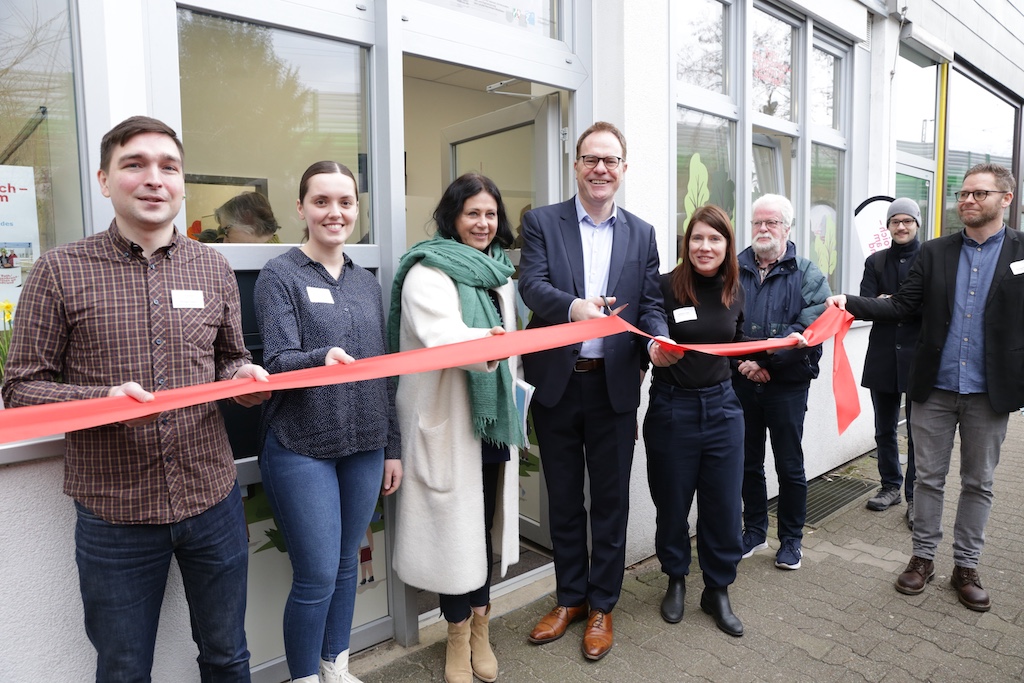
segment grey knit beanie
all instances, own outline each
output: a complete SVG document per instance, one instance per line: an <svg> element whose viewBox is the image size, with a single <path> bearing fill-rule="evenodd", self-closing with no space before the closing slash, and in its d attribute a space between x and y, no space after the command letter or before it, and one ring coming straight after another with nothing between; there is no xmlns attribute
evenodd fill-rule
<svg viewBox="0 0 1024 683"><path fill-rule="evenodd" d="M910 198L902 197L894 200L890 205L887 212L886 221L886 226L893 216L900 214L905 214L914 218L919 226L921 225L921 216L920 209L916 201Z"/></svg>

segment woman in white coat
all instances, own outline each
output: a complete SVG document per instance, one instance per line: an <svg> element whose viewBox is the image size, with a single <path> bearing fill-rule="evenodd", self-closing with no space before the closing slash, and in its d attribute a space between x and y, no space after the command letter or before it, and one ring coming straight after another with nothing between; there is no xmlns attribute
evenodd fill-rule
<svg viewBox="0 0 1024 683"><path fill-rule="evenodd" d="M488 640L491 542L492 530L500 547L502 574L518 559L518 448L525 440L514 397L519 358L513 358L400 377L396 401L401 432L404 480L398 496L394 568L404 582L439 594L441 610L449 624L445 674L447 683L472 683L474 674L483 681L496 681L498 666ZM393 289L389 328L390 348L404 351L488 337L516 329L512 265L504 251L514 239L498 187L486 177L470 172L449 185L433 214L437 229L435 237L413 246L400 262Z"/></svg>

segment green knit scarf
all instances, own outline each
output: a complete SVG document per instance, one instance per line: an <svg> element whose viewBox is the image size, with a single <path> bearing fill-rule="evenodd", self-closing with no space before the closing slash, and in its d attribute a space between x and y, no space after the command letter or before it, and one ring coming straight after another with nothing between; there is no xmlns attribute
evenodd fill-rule
<svg viewBox="0 0 1024 683"><path fill-rule="evenodd" d="M455 282L460 300L463 321L471 328L486 329L501 325L501 320L487 291L507 282L515 270L503 249L496 245L487 253L456 241L437 236L412 246L400 259L392 290L388 329L389 343L392 351L399 348L402 291L407 273L412 266L419 262L442 271ZM466 372L474 432L476 436L497 445L525 445L525 440L514 398L515 386L506 360L501 360L495 372Z"/></svg>

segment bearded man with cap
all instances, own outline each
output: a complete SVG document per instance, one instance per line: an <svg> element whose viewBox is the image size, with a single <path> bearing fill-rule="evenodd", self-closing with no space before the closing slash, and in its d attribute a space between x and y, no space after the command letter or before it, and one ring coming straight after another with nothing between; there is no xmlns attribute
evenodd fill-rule
<svg viewBox="0 0 1024 683"><path fill-rule="evenodd" d="M881 487L877 494L867 501L866 508L875 511L883 511L901 502L901 486L907 502L906 524L913 529L914 446L910 424L911 401L906 402L908 453L906 477L901 468L897 438L902 399L907 387L910 366L921 325L920 315L916 312L898 321L876 321L872 327L865 359L862 386L869 389L874 409L877 458ZM917 234L920 227L921 214L918 204L912 199L902 196L891 203L886 215L886 227L892 236L892 247L873 253L866 259L860 289L860 296L886 298L896 293L908 275L921 247Z"/></svg>

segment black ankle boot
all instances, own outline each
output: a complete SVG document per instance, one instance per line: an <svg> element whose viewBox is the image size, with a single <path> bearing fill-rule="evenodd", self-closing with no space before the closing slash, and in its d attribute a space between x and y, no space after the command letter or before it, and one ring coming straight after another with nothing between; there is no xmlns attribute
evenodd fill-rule
<svg viewBox="0 0 1024 683"><path fill-rule="evenodd" d="M666 593L661 604L661 614L664 620L669 623L677 623L681 621L684 613L685 591L685 577L671 578L670 576Z"/></svg>
<svg viewBox="0 0 1024 683"><path fill-rule="evenodd" d="M743 626L741 622L732 611L728 595L727 588L705 588L701 598L701 607L703 611L713 617L719 629L732 636L738 637L743 635Z"/></svg>

